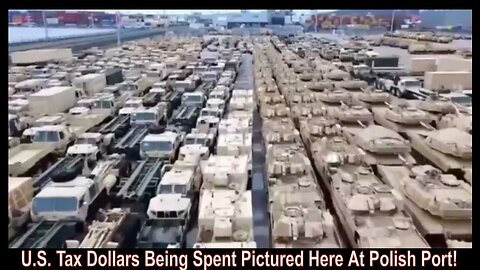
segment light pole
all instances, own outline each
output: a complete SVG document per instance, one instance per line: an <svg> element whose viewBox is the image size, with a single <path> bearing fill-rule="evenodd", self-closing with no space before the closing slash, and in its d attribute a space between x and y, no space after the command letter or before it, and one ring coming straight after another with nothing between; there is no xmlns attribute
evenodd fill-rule
<svg viewBox="0 0 480 270"><path fill-rule="evenodd" d="M392 14L391 27L390 31L393 32L394 28L394 24L395 10L392 10Z"/></svg>
<svg viewBox="0 0 480 270"><path fill-rule="evenodd" d="M42 16L44 25L45 35L45 39L48 40L48 27L46 18L45 13L45 11L42 11Z"/></svg>
<svg viewBox="0 0 480 270"><path fill-rule="evenodd" d="M120 14L118 10L116 13L117 29L117 44L120 48L121 41L120 40Z"/></svg>

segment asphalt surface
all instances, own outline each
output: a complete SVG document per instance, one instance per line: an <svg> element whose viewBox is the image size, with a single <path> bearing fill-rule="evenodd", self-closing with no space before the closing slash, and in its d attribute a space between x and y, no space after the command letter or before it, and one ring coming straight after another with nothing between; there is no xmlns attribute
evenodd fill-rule
<svg viewBox="0 0 480 270"><path fill-rule="evenodd" d="M253 120L252 149L252 183L251 187L252 197L253 221L254 231L254 239L258 248L269 248L271 244L270 237L270 217L268 207L268 188L266 178L265 155L265 150L261 128L262 124L261 119L259 115L258 110L254 110ZM253 70L253 57L249 54L244 54L241 67L235 83L235 89L254 89Z"/></svg>

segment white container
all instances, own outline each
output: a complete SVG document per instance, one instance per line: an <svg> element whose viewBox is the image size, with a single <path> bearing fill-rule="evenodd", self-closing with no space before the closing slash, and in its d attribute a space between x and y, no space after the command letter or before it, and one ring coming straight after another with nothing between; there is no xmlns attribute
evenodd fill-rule
<svg viewBox="0 0 480 270"><path fill-rule="evenodd" d="M424 78L424 87L430 90L439 90L444 89L449 90L472 89L472 72L458 71L437 71L435 72L426 72Z"/></svg>
<svg viewBox="0 0 480 270"><path fill-rule="evenodd" d="M32 94L28 97L29 105L29 111L32 116L36 117L40 117L45 115L58 113L66 111L75 105L76 99L76 92L74 88L70 86L65 87L54 87L43 89L36 93Z"/></svg>
<svg viewBox="0 0 480 270"><path fill-rule="evenodd" d="M104 89L107 85L105 74L101 74L99 73L97 74L89 74L75 78L73 82L74 87L82 89L86 92L87 95L94 95L94 94L99 92Z"/></svg>

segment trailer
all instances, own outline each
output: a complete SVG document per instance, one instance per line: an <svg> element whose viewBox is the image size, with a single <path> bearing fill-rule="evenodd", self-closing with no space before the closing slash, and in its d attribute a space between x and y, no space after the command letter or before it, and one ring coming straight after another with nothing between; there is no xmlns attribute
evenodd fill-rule
<svg viewBox="0 0 480 270"><path fill-rule="evenodd" d="M9 150L9 176L15 176L30 175L40 171L40 172L49 167L49 163L51 163L54 158L53 154L54 150L54 146L45 144L37 144L34 143L30 144L21 144L10 149Z"/></svg>
<svg viewBox="0 0 480 270"><path fill-rule="evenodd" d="M64 112L74 106L77 100L77 91L73 87L67 86L69 87L56 87L46 88L28 96L28 111L31 116L36 117L40 117L46 115Z"/></svg>
<svg viewBox="0 0 480 270"><path fill-rule="evenodd" d="M100 217L91 224L86 235L81 242L77 240L66 240L66 248L126 248L133 247L136 239L136 235L140 228L140 219L138 215L139 214L131 213L129 209L114 208L106 211L100 211Z"/></svg>
<svg viewBox="0 0 480 270"><path fill-rule="evenodd" d="M30 216L30 212L31 204L33 197L33 182L31 177L24 177L20 178L16 177L9 177L8 188L8 203L9 219L8 228L9 233L8 240L12 239L16 234L28 221Z"/></svg>

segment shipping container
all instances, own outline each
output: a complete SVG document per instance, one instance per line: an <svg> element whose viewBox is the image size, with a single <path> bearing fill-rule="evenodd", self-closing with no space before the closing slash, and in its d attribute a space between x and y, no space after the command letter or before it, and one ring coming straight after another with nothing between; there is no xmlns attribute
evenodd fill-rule
<svg viewBox="0 0 480 270"><path fill-rule="evenodd" d="M430 90L456 90L465 89L469 90L472 89L472 72L456 71L437 71L435 72L426 72L424 78L424 87Z"/></svg>
<svg viewBox="0 0 480 270"><path fill-rule="evenodd" d="M446 58L439 58L436 63L437 67L436 71L472 71L472 60L470 59L450 58L444 57Z"/></svg>
<svg viewBox="0 0 480 270"><path fill-rule="evenodd" d="M37 50L32 50L17 52L13 52L11 55L11 59L13 64L23 64L40 63L52 61L65 61L70 60L73 56L71 49L41 49Z"/></svg>
<svg viewBox="0 0 480 270"><path fill-rule="evenodd" d="M99 92L105 88L107 84L105 74L88 74L83 76L75 78L73 82L74 87L79 88L84 90L87 94L92 95Z"/></svg>
<svg viewBox="0 0 480 270"><path fill-rule="evenodd" d="M123 82L123 76L122 69L120 68L110 68L112 69L108 69L105 71L106 81L107 85L114 85L118 83Z"/></svg>
<svg viewBox="0 0 480 270"><path fill-rule="evenodd" d="M435 58L421 57L417 57L419 58L411 58L409 69L409 70L412 74L413 75L421 75L425 73L426 72L436 71L437 69L436 63L437 59Z"/></svg>
<svg viewBox="0 0 480 270"><path fill-rule="evenodd" d="M28 97L29 105L29 113L38 117L45 115L58 113L63 112L74 106L76 99L76 92L74 88L70 86L66 87L54 87L43 89L36 93L32 94Z"/></svg>

